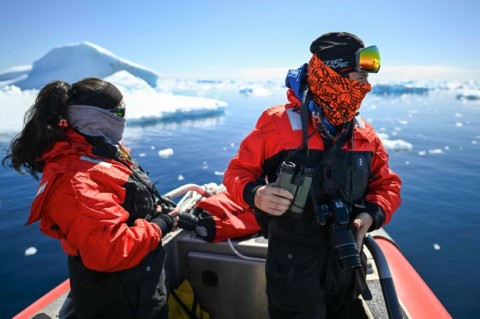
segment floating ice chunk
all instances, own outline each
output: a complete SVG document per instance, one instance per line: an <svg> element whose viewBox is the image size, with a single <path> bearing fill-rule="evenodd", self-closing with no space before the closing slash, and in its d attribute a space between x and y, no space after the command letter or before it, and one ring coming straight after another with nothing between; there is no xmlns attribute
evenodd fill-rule
<svg viewBox="0 0 480 319"><path fill-rule="evenodd" d="M146 155L146 153L142 152L143 153L139 153L139 157L145 157Z"/></svg>
<svg viewBox="0 0 480 319"><path fill-rule="evenodd" d="M248 87L241 89L240 92L241 93L248 96L269 96L273 95L273 92L266 88L260 87Z"/></svg>
<svg viewBox="0 0 480 319"><path fill-rule="evenodd" d="M185 179L183 175L179 174L181 175L178 175L177 180L182 181Z"/></svg>
<svg viewBox="0 0 480 319"><path fill-rule="evenodd" d="M412 144L403 140L399 139L397 140L382 140L382 142L385 148L389 150L392 150L400 152L401 151L409 151L413 148Z"/></svg>
<svg viewBox="0 0 480 319"><path fill-rule="evenodd" d="M429 154L442 154L443 152L443 150L439 149L431 149L430 151L429 149Z"/></svg>
<svg viewBox="0 0 480 319"><path fill-rule="evenodd" d="M456 98L461 101L479 101L480 99L480 91L476 90L471 90L469 91L465 91L458 94Z"/></svg>
<svg viewBox="0 0 480 319"><path fill-rule="evenodd" d="M174 152L172 148L168 148L166 149L165 149L158 151L158 155L163 158L168 158L174 154Z"/></svg>
<svg viewBox="0 0 480 319"><path fill-rule="evenodd" d="M37 253L37 249L34 247L30 247L26 249L24 254L26 255L24 256L28 256L35 255Z"/></svg>
<svg viewBox="0 0 480 319"><path fill-rule="evenodd" d="M217 176L223 176L224 175L224 171L220 172L221 171L216 171L213 173Z"/></svg>
<svg viewBox="0 0 480 319"><path fill-rule="evenodd" d="M435 243L433 246L435 250L440 250L441 248L439 244Z"/></svg>

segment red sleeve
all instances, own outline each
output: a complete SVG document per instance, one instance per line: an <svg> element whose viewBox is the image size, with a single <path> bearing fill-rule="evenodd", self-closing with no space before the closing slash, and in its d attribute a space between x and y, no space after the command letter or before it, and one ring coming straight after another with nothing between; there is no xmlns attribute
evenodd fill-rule
<svg viewBox="0 0 480 319"><path fill-rule="evenodd" d="M244 194L257 185L265 184L263 181L258 181L258 179L263 173L263 164L266 158L272 157L279 148L275 124L266 110L260 117L254 129L241 143L237 154L230 162L225 173L223 182L231 196L233 200L244 208L252 206L245 197Z"/></svg>
<svg viewBox="0 0 480 319"><path fill-rule="evenodd" d="M385 220L384 224L387 224L395 211L401 204L400 190L402 182L399 176L390 169L388 162L389 156L379 138L376 134L374 134L375 138L374 143L376 151L373 157L371 166L372 172L372 177L370 181L368 191L365 200L376 204L381 207L385 214Z"/></svg>
<svg viewBox="0 0 480 319"><path fill-rule="evenodd" d="M114 181L110 180L103 181L96 178L94 182L88 175L76 174L75 177L64 177L57 181L55 188L51 193L46 209L50 218L54 220L65 235L64 244L80 253L84 265L94 270L110 272L126 269L136 266L149 252L157 247L161 240L161 232L159 227L142 219L137 220L132 228L125 224L130 214L119 204L123 199L120 194L124 194L124 189Z"/></svg>

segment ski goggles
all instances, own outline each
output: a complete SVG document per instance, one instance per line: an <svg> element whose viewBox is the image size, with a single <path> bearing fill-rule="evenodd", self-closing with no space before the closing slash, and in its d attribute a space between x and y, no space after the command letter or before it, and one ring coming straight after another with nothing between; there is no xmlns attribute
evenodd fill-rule
<svg viewBox="0 0 480 319"><path fill-rule="evenodd" d="M114 108L109 110L110 112L117 116L121 118L124 118L126 113L126 108L125 104L122 99L122 101Z"/></svg>
<svg viewBox="0 0 480 319"><path fill-rule="evenodd" d="M360 49L355 53L356 63L356 71L361 72L377 73L379 71L381 64L380 54L378 48L375 46L368 46L370 47Z"/></svg>

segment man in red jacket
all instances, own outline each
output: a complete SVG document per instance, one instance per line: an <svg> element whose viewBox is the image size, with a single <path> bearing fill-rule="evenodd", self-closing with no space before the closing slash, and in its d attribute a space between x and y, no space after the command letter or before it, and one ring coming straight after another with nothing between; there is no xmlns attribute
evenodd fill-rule
<svg viewBox="0 0 480 319"><path fill-rule="evenodd" d="M125 105L121 92L111 83L95 78L88 78L72 84L61 81L55 81L45 86L39 93L34 104L27 113L24 129L14 139L3 163L10 159L11 166L21 173L25 170L37 179L40 172L42 176L27 224L40 221L40 230L49 236L60 240L64 251L68 256L69 277L76 318L151 318L168 319L168 313L164 263L165 253L161 243L162 238L175 227L178 221L177 213L158 193L150 179L121 143L125 124Z"/></svg>
<svg viewBox="0 0 480 319"><path fill-rule="evenodd" d="M254 208L257 219L269 243L266 267L267 291L270 318L352 318L357 304L356 299L364 288L365 274L361 251L365 234L388 223L401 201L400 194L401 180L389 167L387 153L372 126L357 115L363 98L371 89L368 79L369 73L377 73L380 67L380 57L376 46L366 47L356 35L344 32L333 32L322 35L311 44L312 59L298 69L289 71L286 79L288 103L268 109L259 118L255 128L241 143L238 153L231 161L225 173L224 182L233 199L242 206Z"/></svg>

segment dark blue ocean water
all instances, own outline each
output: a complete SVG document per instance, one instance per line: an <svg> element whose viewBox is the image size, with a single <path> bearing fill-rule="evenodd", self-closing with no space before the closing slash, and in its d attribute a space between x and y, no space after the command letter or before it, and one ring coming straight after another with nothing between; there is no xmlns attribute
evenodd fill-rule
<svg viewBox="0 0 480 319"><path fill-rule="evenodd" d="M360 113L373 124L378 131L388 134L390 140L400 139L413 145L411 150L398 152L390 149L390 165L403 179L403 203L386 229L401 248L404 254L431 288L454 318L478 318L480 311L478 300L480 293L480 178L480 102L460 102L455 97L455 92L437 91L422 95L386 96L367 96ZM206 96L222 99L230 104L224 114L220 116L140 126L128 126L125 139L133 154L148 171L162 193L184 183L222 182L224 169L237 150L239 143L252 128L263 109L285 101L284 92L266 97L245 96L234 92L219 92ZM0 318L9 318L67 278L66 259L57 241L40 234L37 224L25 227L30 205L38 184L30 176L21 176L12 170L0 167ZM160 158L157 151L172 147L174 154L168 158ZM38 253L25 257L25 249L35 247ZM0 154L3 159L6 144L0 142Z"/></svg>

